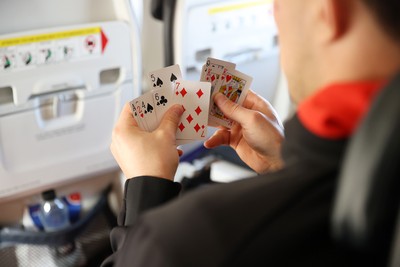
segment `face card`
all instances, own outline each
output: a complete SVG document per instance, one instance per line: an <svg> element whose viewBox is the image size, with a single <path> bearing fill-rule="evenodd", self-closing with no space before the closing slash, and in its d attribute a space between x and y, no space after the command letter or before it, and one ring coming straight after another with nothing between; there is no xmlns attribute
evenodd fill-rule
<svg viewBox="0 0 400 267"><path fill-rule="evenodd" d="M210 82L211 86L210 105L209 110L209 114L211 111L211 107L215 106L214 105L214 102L212 97L214 90L223 74L223 73L227 71L226 69L216 68L211 68L210 66L209 71L206 72L208 73L205 73L204 80L208 82ZM215 127L219 126L213 122L209 120L208 124L211 126Z"/></svg>
<svg viewBox="0 0 400 267"><path fill-rule="evenodd" d="M180 68L178 64L171 66L154 71L150 72L148 76L151 86L152 89L160 89L165 87L172 89L177 79L182 79L182 76Z"/></svg>
<svg viewBox="0 0 400 267"><path fill-rule="evenodd" d="M210 96L211 84L207 82L202 82L182 81L178 80L176 83L174 93L174 102L182 105L184 109L184 113L178 126L176 137L178 139L189 139L198 140L205 139L207 134L208 115Z"/></svg>
<svg viewBox="0 0 400 267"><path fill-rule="evenodd" d="M223 94L232 101L241 105L243 102L251 85L253 79L249 76L236 70L231 70L233 71L229 71L224 75L222 75L217 85L216 86L214 94L218 92ZM210 110L210 116L208 120L212 122L210 125L218 124L230 128L232 125L232 121L225 117L218 107L214 103Z"/></svg>
<svg viewBox="0 0 400 267"><path fill-rule="evenodd" d="M161 89L153 91L153 101L156 112L157 124L159 125L165 113L174 103L173 93L171 89L166 87Z"/></svg>
<svg viewBox="0 0 400 267"><path fill-rule="evenodd" d="M207 71L204 77L205 82L210 82L211 84L211 92L213 92L215 87L219 81L223 74L227 72L227 69L215 68L209 68L209 71Z"/></svg>
<svg viewBox="0 0 400 267"><path fill-rule="evenodd" d="M154 130L158 127L156 113L154 106L152 92L148 92L135 100L134 102L136 110L144 125L146 129L146 130L150 132Z"/></svg>

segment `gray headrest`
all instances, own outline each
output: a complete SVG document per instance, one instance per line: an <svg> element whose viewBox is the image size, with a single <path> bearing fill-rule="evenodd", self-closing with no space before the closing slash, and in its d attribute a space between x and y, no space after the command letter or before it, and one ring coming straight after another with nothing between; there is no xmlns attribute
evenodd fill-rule
<svg viewBox="0 0 400 267"><path fill-rule="evenodd" d="M373 249L377 246L389 246L394 235L393 231L399 207L400 191L400 177L399 173L400 159L400 75L398 75L381 91L355 134L350 141L342 167L337 191L332 220L333 234L336 239L358 249Z"/></svg>

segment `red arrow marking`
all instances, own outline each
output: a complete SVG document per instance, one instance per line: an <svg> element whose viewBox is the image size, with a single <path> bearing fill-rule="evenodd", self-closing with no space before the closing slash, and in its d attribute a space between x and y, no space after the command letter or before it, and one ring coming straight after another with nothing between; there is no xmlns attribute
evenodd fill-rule
<svg viewBox="0 0 400 267"><path fill-rule="evenodd" d="M108 43L108 39L106 35L104 33L102 29L101 32L101 39L102 43L101 41L102 45L101 44L102 48L102 53L104 54L105 49Z"/></svg>

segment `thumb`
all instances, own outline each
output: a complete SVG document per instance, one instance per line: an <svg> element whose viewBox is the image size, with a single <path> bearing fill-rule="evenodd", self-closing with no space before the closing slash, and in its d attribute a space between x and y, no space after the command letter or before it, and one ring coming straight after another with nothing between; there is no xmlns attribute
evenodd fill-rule
<svg viewBox="0 0 400 267"><path fill-rule="evenodd" d="M159 129L162 129L166 131L175 133L178 127L179 122L182 115L184 111L182 106L177 104L171 107L164 115L160 124Z"/></svg>
<svg viewBox="0 0 400 267"><path fill-rule="evenodd" d="M239 123L240 124L245 124L248 119L249 114L247 114L251 111L230 100L224 95L221 93L217 93L214 98L214 102L223 113L225 116Z"/></svg>

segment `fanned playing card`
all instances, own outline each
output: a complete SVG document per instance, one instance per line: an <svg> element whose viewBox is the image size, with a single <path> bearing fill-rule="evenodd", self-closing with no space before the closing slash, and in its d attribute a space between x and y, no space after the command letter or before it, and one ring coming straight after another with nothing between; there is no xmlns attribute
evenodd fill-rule
<svg viewBox="0 0 400 267"><path fill-rule="evenodd" d="M178 80L175 86L174 93L175 103L183 105L184 112L178 127L177 133L176 135L177 139L182 139L201 140L206 138L207 134L208 114L211 89L210 83L206 82L202 82L182 81Z"/></svg>
<svg viewBox="0 0 400 267"><path fill-rule="evenodd" d="M165 87L168 88L172 89L174 86L175 81L179 79L182 79L182 76L180 68L178 64L167 67L153 71L149 73L148 77L151 84L151 88L154 89L160 89Z"/></svg>
<svg viewBox="0 0 400 267"><path fill-rule="evenodd" d="M153 96L151 92L147 92L149 93L144 94L138 98L132 101L131 102L131 106L133 105L133 110L134 108L137 113L139 118L140 118L142 126L144 126L144 130L148 131L150 132L155 130L158 126L157 121L156 112L154 108Z"/></svg>
<svg viewBox="0 0 400 267"><path fill-rule="evenodd" d="M157 122L158 126L160 124L163 117L165 113L174 103L173 92L171 88L166 87L161 89L155 90L152 92L153 96L153 100L156 112Z"/></svg>
<svg viewBox="0 0 400 267"><path fill-rule="evenodd" d="M200 80L206 82L206 75L213 71L219 70L225 72L229 70L233 70L236 68L236 64L229 62L213 58L209 57L203 67L201 76Z"/></svg>
<svg viewBox="0 0 400 267"><path fill-rule="evenodd" d="M204 140L207 136L207 125L216 126L222 125L230 128L233 122L226 118L223 114L212 101L211 97L213 93L220 92L227 96L232 101L242 105L253 78L235 70L236 65L232 63L212 58L208 58L206 63L203 67L200 82L186 81L183 80L179 65L174 65L148 73L148 78L153 90L131 101L130 104L133 116L137 122L138 126L142 129L150 132L156 129L160 124L166 111L174 104L180 104L184 108L184 112L178 126L176 134L176 141L177 145L187 144L199 140Z"/></svg>
<svg viewBox="0 0 400 267"><path fill-rule="evenodd" d="M209 57L207 60L206 64L203 66L201 80L202 81L211 83L211 90L210 105L209 114L211 111L211 107L214 106L213 96L215 89L216 86L219 82L221 78L225 76L227 72L235 69L236 65L230 62L224 61ZM219 125L214 121L209 119L208 124L211 126L216 127Z"/></svg>
<svg viewBox="0 0 400 267"><path fill-rule="evenodd" d="M139 113L136 108L135 104L135 100L133 100L130 102L130 106L132 114L138 125L140 129L146 129L140 116Z"/></svg>
<svg viewBox="0 0 400 267"><path fill-rule="evenodd" d="M222 75L219 81L214 90L214 94L218 92L224 94L227 98L241 106L243 102L251 85L253 79L249 76L236 70L231 70ZM213 103L210 108L209 121L211 121L213 126L214 124L221 125L230 128L232 125L232 121L226 117L218 107Z"/></svg>

